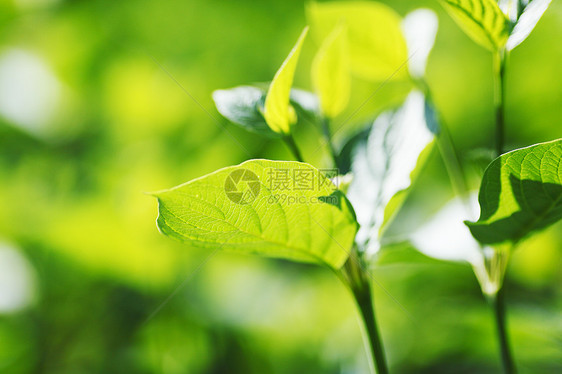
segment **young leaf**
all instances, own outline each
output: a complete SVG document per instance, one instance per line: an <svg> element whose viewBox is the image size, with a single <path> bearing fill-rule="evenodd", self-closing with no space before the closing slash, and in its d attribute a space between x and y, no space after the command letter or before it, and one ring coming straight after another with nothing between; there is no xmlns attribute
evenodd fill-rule
<svg viewBox="0 0 562 374"><path fill-rule="evenodd" d="M367 1L359 1L339 2L311 3L307 8L307 17L318 40L324 40L342 21L346 28L346 34L352 72L361 78L379 81L387 79L404 79L408 77L406 65L408 58L406 42L402 34L400 16L392 9L386 5L379 3Z"/></svg>
<svg viewBox="0 0 562 374"><path fill-rule="evenodd" d="M282 134L289 134L291 125L295 123L297 118L294 109L290 104L290 92L297 63L303 43L308 31L308 27L306 27L301 34L295 45L275 75L270 85L266 96L264 108L264 117L268 125L274 132Z"/></svg>
<svg viewBox="0 0 562 374"><path fill-rule="evenodd" d="M534 231L545 228L562 218L562 138L555 141L539 144L509 152L497 158L489 165L484 174L479 194L479 201L481 209L481 214L478 222L466 222L474 237L483 244L515 243Z"/></svg>
<svg viewBox="0 0 562 374"><path fill-rule="evenodd" d="M506 46L508 50L512 50L525 40L533 30L540 19L550 4L552 0L532 0L524 9L515 26L507 42Z"/></svg>
<svg viewBox="0 0 562 374"><path fill-rule="evenodd" d="M425 113L426 109L424 94L414 90L407 98L402 107L397 110L383 113L374 122L367 138L356 143L352 153L351 169L353 174L353 180L348 191L348 196L356 211L360 228L357 237L358 244L371 252L377 251L380 245L379 241L383 228L395 214L403 201L405 194L400 192L407 189L412 183L412 174L418 164L422 164L427 153L423 152L433 140L435 135L428 126ZM391 199L396 196L394 202L390 205Z"/></svg>
<svg viewBox="0 0 562 374"><path fill-rule="evenodd" d="M347 48L344 26L338 25L324 41L317 54L313 62L311 75L314 87L319 97L323 114L329 118L333 118L343 111L349 100L351 83L349 59Z"/></svg>
<svg viewBox="0 0 562 374"><path fill-rule="evenodd" d="M280 138L282 135L272 130L266 123L262 113L266 94L265 90L261 88L252 86L240 86L234 88L214 91L212 96L219 113L232 122L251 132L253 132L269 138ZM295 108L300 117L306 118L310 121L314 121L319 111L319 106L317 97L312 93L302 90L292 88L290 94L290 102Z"/></svg>
<svg viewBox="0 0 562 374"><path fill-rule="evenodd" d="M260 111L260 106L262 106L265 95L264 91L256 87L248 86L241 86L226 90L218 90L214 91L212 96L219 113L232 122L239 125L249 131L268 137L274 138L282 136L278 133L273 131L266 123Z"/></svg>
<svg viewBox="0 0 562 374"><path fill-rule="evenodd" d="M407 43L408 49L410 56L408 63L409 72L413 77L420 78L424 76L427 63L427 59L433 47L438 28L438 22L437 15L432 10L426 9L417 9L407 14L402 23L402 26Z"/></svg>
<svg viewBox="0 0 562 374"><path fill-rule="evenodd" d="M239 165L225 168L171 189L155 193L159 203L159 213L157 224L162 233L195 246L221 250L323 264L335 269L340 268L348 257L357 228L353 211L345 197L320 171L305 163L262 160L250 160Z"/></svg>
<svg viewBox="0 0 562 374"><path fill-rule="evenodd" d="M504 47L509 35L510 29L510 24L509 20L500 9L496 1L492 0L441 0L448 12L464 31L469 36L477 43L492 51L497 51Z"/></svg>

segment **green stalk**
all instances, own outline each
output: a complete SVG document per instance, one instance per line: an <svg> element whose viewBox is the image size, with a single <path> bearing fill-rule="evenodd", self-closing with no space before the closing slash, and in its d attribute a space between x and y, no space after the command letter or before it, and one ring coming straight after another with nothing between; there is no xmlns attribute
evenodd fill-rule
<svg viewBox="0 0 562 374"><path fill-rule="evenodd" d="M469 213L472 213L472 208L469 201L469 190L464 171L457 152L450 132L445 122L441 118L439 121L439 126L440 132L437 138L437 142L438 149L447 171L454 193L461 197ZM428 102L435 108L430 88L426 81L422 79L419 79L414 82L424 93Z"/></svg>
<svg viewBox="0 0 562 374"><path fill-rule="evenodd" d="M500 49L494 56L494 102L496 121L496 131L495 135L496 153L498 157L504 152L505 134L505 75L508 53L505 49ZM503 286L500 286L497 292L487 296L493 311L501 358L503 369L505 374L512 374L516 373L513 357L510 349L506 326L505 311L505 304L503 294Z"/></svg>
<svg viewBox="0 0 562 374"><path fill-rule="evenodd" d="M330 127L330 119L326 117L324 117L321 121L323 134L329 148L330 155L334 164L334 167L339 167L338 160L338 156L332 141L332 139Z"/></svg>
<svg viewBox="0 0 562 374"><path fill-rule="evenodd" d="M497 157L504 153L505 123L505 119L504 115L505 111L505 73L507 58L507 53L505 49L503 49L494 54L494 102L496 122L495 141L495 146Z"/></svg>
<svg viewBox="0 0 562 374"><path fill-rule="evenodd" d="M503 369L504 374L515 374L516 370L512 354L510 348L506 327L505 306L503 287L501 287L497 292L491 295L487 295L487 298L493 311L496 327L496 331L499 345Z"/></svg>
<svg viewBox="0 0 562 374"><path fill-rule="evenodd" d="M287 134L287 135L283 137L283 139L285 143L297 161L301 162L305 162L300 151L292 135L293 134Z"/></svg>
<svg viewBox="0 0 562 374"><path fill-rule="evenodd" d="M387 374L388 370L385 355L376 320L372 295L372 290L369 283L366 283L362 289L356 290L354 292L354 296L360 312L365 327L371 350L372 357L377 374Z"/></svg>
<svg viewBox="0 0 562 374"><path fill-rule="evenodd" d="M371 283L367 273L360 264L359 254L354 250L339 274L341 279L351 292L358 308L365 330L365 338L368 342L370 350L371 361L371 369L377 368L373 372L379 374L387 374L389 373L383 346L377 324L374 307L374 303Z"/></svg>
<svg viewBox="0 0 562 374"><path fill-rule="evenodd" d="M462 198L469 212L472 213L472 208L469 202L469 191L464 172L453 142L452 137L447 127L441 122L441 133L437 140L437 145L451 183L454 193Z"/></svg>

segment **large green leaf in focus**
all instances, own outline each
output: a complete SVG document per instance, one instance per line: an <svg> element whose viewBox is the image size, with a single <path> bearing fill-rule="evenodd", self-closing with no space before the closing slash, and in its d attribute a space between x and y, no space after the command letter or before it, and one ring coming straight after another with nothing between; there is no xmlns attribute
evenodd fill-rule
<svg viewBox="0 0 562 374"><path fill-rule="evenodd" d="M406 191L410 186L419 167L425 161L438 129L430 120L436 116L427 112L432 109L426 104L425 96L420 91L412 91L400 108L380 114L374 122L367 136L350 138L351 147L344 147L343 151L350 155L350 166L353 178L347 194L355 209L360 227L357 237L357 244L372 254L379 249L383 230L397 213L406 196Z"/></svg>
<svg viewBox="0 0 562 374"><path fill-rule="evenodd" d="M485 171L479 194L479 202L481 209L481 214L478 222L466 222L474 237L482 243L489 244L500 244L506 242L515 243L534 231L545 228L562 218L562 138L555 141L539 144L509 152L495 159Z"/></svg>
<svg viewBox="0 0 562 374"><path fill-rule="evenodd" d="M404 79L408 77L407 63L408 59L408 52L406 42L402 32L400 16L391 8L384 4L368 1L335 2L311 3L307 8L307 17L312 25L312 30L318 40L323 41L332 31L336 26L343 22L346 28L347 43L349 48L351 67L353 73L362 78L379 81L390 79Z"/></svg>
<svg viewBox="0 0 562 374"><path fill-rule="evenodd" d="M159 203L158 226L162 233L195 246L299 261L323 264L335 269L340 268L348 257L357 229L354 213L347 199L325 175L315 168L305 163L262 160L250 160L239 165L225 168L171 189L155 193Z"/></svg>
<svg viewBox="0 0 562 374"><path fill-rule="evenodd" d="M290 104L290 93L296 67L304 40L308 32L308 27L304 28L296 43L283 63L276 73L269 87L266 97L264 107L264 117L266 122L273 131L282 134L289 134L291 131L291 127L297 120L295 110Z"/></svg>
<svg viewBox="0 0 562 374"><path fill-rule="evenodd" d="M504 14L495 0L441 0L448 12L464 31L469 36L477 43L492 51L497 51L504 47L509 36L510 30L510 21Z"/></svg>

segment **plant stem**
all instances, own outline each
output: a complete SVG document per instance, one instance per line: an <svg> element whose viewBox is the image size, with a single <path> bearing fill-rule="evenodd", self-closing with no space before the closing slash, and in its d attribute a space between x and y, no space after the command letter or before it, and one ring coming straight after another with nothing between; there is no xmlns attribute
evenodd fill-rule
<svg viewBox="0 0 562 374"><path fill-rule="evenodd" d="M334 167L339 167L338 158L337 153L332 142L332 139L330 127L330 122L329 118L325 117L321 119L323 134L329 148L330 155L334 164Z"/></svg>
<svg viewBox="0 0 562 374"><path fill-rule="evenodd" d="M387 374L388 370L386 360L382 343L378 329L375 314L371 288L369 282L364 289L353 292L362 317L370 344L372 357L378 374Z"/></svg>
<svg viewBox="0 0 562 374"><path fill-rule="evenodd" d="M496 115L496 153L498 157L504 152L505 132L505 74L507 59L507 51L503 49L494 54L494 104ZM503 368L505 374L514 374L516 371L512 355L510 350L506 327L505 308L503 293L504 286L500 286L497 292L488 296L488 300L493 310L501 357Z"/></svg>
<svg viewBox="0 0 562 374"><path fill-rule="evenodd" d="M425 80L421 79L414 82L424 93L427 101L431 106L435 112L439 122L439 135L437 138L437 145L451 183L454 193L462 198L468 212L472 216L472 208L469 201L469 193L470 193L462 165L457 152L453 139L446 123L440 117L435 106L430 88Z"/></svg>
<svg viewBox="0 0 562 374"><path fill-rule="evenodd" d="M469 201L470 194L463 169L449 130L442 122L441 125L441 133L437 140L437 145L449 177L453 191L457 195L461 197L468 211L468 213L472 215L472 208Z"/></svg>
<svg viewBox="0 0 562 374"><path fill-rule="evenodd" d="M503 286L497 292L491 295L487 295L487 298L493 310L496 327L496 330L500 351L504 374L515 374L516 370L512 354L510 349L508 336L507 335L505 311L505 305L503 293Z"/></svg>
<svg viewBox="0 0 562 374"><path fill-rule="evenodd" d="M503 49L494 54L494 102L496 122L495 147L497 156L500 156L504 150L505 126L505 120L504 116L505 110L505 71L507 59L507 52Z"/></svg>
<svg viewBox="0 0 562 374"><path fill-rule="evenodd" d="M298 147L292 135L293 134L287 134L287 135L283 137L283 139L291 152L294 156L296 160L300 162L304 162L304 160Z"/></svg>
<svg viewBox="0 0 562 374"><path fill-rule="evenodd" d="M382 342L378 329L375 314L373 297L371 283L367 273L360 264L361 261L356 250L354 250L341 271L340 277L350 290L354 298L357 305L365 328L366 336L370 349L372 363L371 368L376 368L376 374L388 374L388 370Z"/></svg>

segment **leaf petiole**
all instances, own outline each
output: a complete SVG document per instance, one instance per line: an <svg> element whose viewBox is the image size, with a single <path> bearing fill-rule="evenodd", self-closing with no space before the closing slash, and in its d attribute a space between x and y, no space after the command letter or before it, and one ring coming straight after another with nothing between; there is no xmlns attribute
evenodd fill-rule
<svg viewBox="0 0 562 374"><path fill-rule="evenodd" d="M448 174L454 193L462 198L464 204L468 214L472 216L473 210L469 201L469 197L470 193L463 168L455 145L450 131L447 125L440 116L435 108L439 121L439 134L436 139L438 149ZM423 79L418 79L414 81L415 85L424 92L428 102L434 107L432 92L427 82Z"/></svg>
<svg viewBox="0 0 562 374"><path fill-rule="evenodd" d="M504 48L494 54L494 103L496 119L496 124L495 145L497 156L499 156L504 153L505 133L505 75L508 53Z"/></svg>
<svg viewBox="0 0 562 374"><path fill-rule="evenodd" d="M388 374L388 368L381 338L379 333L376 319L372 289L370 279L362 264L362 260L360 255L355 246L350 256L344 266L339 272L339 277L349 289L353 296L361 316L362 321L365 329L365 337L368 342L371 359L371 370L376 369L376 374Z"/></svg>
<svg viewBox="0 0 562 374"><path fill-rule="evenodd" d="M289 133L285 136L283 138L284 141L287 146L297 161L301 162L305 162L300 151L294 139L293 135Z"/></svg>
<svg viewBox="0 0 562 374"><path fill-rule="evenodd" d="M332 159L334 166L335 167L339 167L338 156L333 143L332 140L332 136L330 128L330 119L326 117L325 117L321 119L321 122L323 135L329 149L330 155Z"/></svg>

